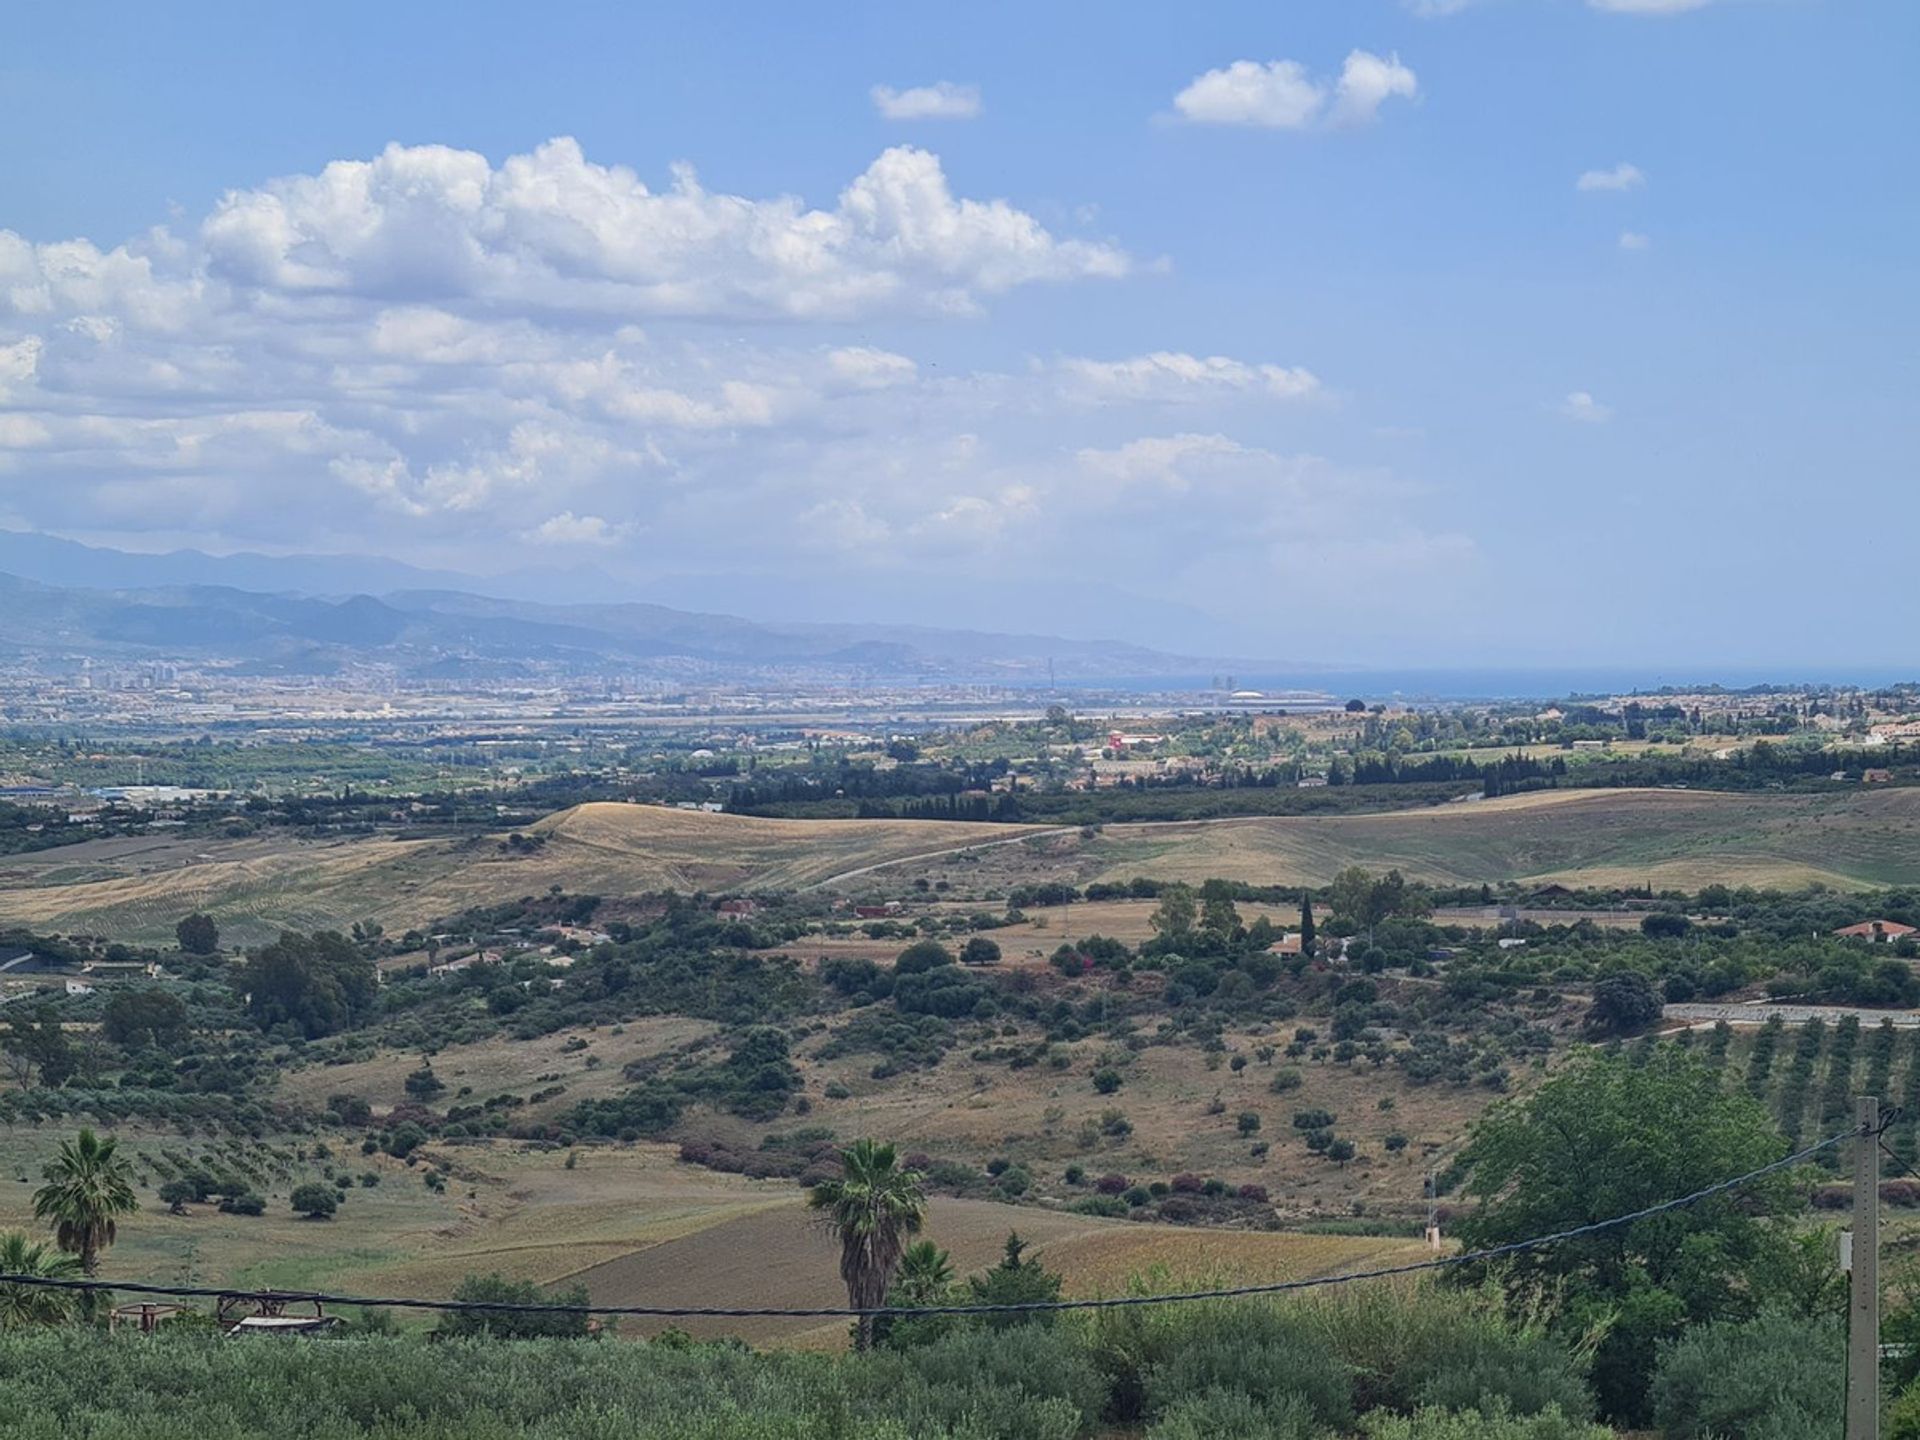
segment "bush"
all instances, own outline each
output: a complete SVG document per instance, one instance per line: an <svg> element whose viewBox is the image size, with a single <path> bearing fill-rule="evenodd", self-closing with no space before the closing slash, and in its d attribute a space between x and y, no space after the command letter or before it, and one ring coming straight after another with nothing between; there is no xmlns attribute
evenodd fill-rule
<svg viewBox="0 0 1920 1440"><path fill-rule="evenodd" d="M1269 1089L1274 1093L1286 1093L1300 1088L1303 1082L1302 1072L1296 1067L1288 1066L1276 1070L1269 1082Z"/></svg>
<svg viewBox="0 0 1920 1440"><path fill-rule="evenodd" d="M330 1185L310 1181L295 1188L290 1197L291 1209L309 1219L320 1220L330 1219L338 1208L339 1202L338 1192Z"/></svg>
<svg viewBox="0 0 1920 1440"><path fill-rule="evenodd" d="M1316 1424L1311 1407L1298 1397L1286 1396L1269 1403L1258 1402L1243 1393L1217 1390L1173 1401L1146 1432L1146 1440L1317 1440L1326 1433Z"/></svg>
<svg viewBox="0 0 1920 1440"><path fill-rule="evenodd" d="M1194 1401L1218 1391L1236 1392L1264 1409L1285 1404L1298 1408L1316 1424L1343 1427L1353 1418L1349 1371L1300 1312L1256 1306L1236 1307L1209 1306L1160 1329L1163 1346L1153 1348L1143 1379L1147 1410L1152 1416L1163 1416L1181 1401Z"/></svg>
<svg viewBox="0 0 1920 1440"><path fill-rule="evenodd" d="M1589 1422L1569 1419L1555 1409L1518 1419L1498 1408L1489 1413L1425 1408L1407 1417L1377 1410L1362 1419L1361 1433L1368 1440L1614 1440L1614 1432Z"/></svg>
<svg viewBox="0 0 1920 1440"><path fill-rule="evenodd" d="M222 1213L250 1216L259 1216L265 1214L266 1202L262 1196L250 1191L236 1195L230 1195L221 1201L218 1208Z"/></svg>
<svg viewBox="0 0 1920 1440"><path fill-rule="evenodd" d="M206 1198L206 1190L192 1179L180 1178L168 1181L159 1188L158 1197L174 1214L184 1214L186 1204L202 1201Z"/></svg>
<svg viewBox="0 0 1920 1440"><path fill-rule="evenodd" d="M484 1337L506 1339L531 1339L547 1337L580 1338L589 1334L589 1318L584 1312L522 1313L507 1310L491 1311L485 1309L443 1313L435 1333L444 1337ZM530 1281L509 1279L495 1274L466 1276L453 1292L453 1300L471 1303L508 1305L525 1304L587 1305L589 1296L583 1284L564 1291L549 1292Z"/></svg>
<svg viewBox="0 0 1920 1440"><path fill-rule="evenodd" d="M1103 1095L1111 1094L1118 1090L1122 1083L1122 1077L1119 1071L1112 1067L1102 1067L1093 1073L1092 1082L1096 1091Z"/></svg>
<svg viewBox="0 0 1920 1440"><path fill-rule="evenodd" d="M1671 1440L1780 1440L1832 1430L1845 1386L1844 1335L1837 1324L1770 1314L1747 1322L1719 1322L1693 1327L1660 1351L1651 1395L1656 1423Z"/></svg>

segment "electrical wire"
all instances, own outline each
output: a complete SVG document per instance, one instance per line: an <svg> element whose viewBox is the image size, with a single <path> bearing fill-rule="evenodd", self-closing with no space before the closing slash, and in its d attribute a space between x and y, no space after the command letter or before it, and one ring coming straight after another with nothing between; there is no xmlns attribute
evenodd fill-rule
<svg viewBox="0 0 1920 1440"><path fill-rule="evenodd" d="M106 1291L173 1298L208 1298L277 1304L307 1304L490 1314L553 1314L672 1319L855 1319L878 1317L982 1316L1122 1308L1274 1295L1411 1275L1484 1263L1608 1231L1693 1205L1792 1167L1835 1145L1867 1133L1856 1126L1756 1169L1680 1197L1611 1218L1472 1252L1342 1274L1207 1290L1069 1300L919 1306L825 1307L604 1306L555 1303L469 1301L347 1295L321 1291L251 1291L225 1287L185 1286L0 1274L0 1284L60 1290ZM1890 1115L1873 1134L1877 1140L1891 1122Z"/></svg>

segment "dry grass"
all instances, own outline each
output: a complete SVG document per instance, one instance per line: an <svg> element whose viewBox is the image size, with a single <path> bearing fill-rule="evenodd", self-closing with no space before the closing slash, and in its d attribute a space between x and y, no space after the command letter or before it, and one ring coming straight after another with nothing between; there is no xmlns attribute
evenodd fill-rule
<svg viewBox="0 0 1920 1440"><path fill-rule="evenodd" d="M1262 883L1323 884L1346 865L1397 866L1414 878L1448 884L1517 881L1696 888L1709 882L1791 887L1817 882L1843 889L1920 883L1920 788L1805 795L1632 790L1558 791L1381 814L1239 819L1209 824L1113 825L1098 832L942 822L769 820L616 804L579 806L539 822L547 843L531 855L506 852L495 839L305 842L285 839L104 841L7 861L0 869L0 923L107 934L133 942L164 940L181 913L209 909L236 941L259 940L281 927L339 926L374 918L393 932L475 905L537 894L558 883L572 892L624 897L654 890L794 889L830 883L866 892L901 893L914 879L947 880L963 895L1033 879L1122 880L1141 875L1195 881L1219 877Z"/></svg>
<svg viewBox="0 0 1920 1440"><path fill-rule="evenodd" d="M597 1304L830 1307L844 1302L834 1247L791 1182L751 1181L680 1165L664 1145L582 1150L569 1170L560 1154L493 1145L436 1150L454 1162L455 1179L444 1196L425 1189L417 1172L384 1157L351 1157L343 1163L382 1174L380 1187L352 1190L335 1220L315 1223L291 1215L281 1186L263 1218L231 1217L202 1205L186 1216L169 1216L148 1190L143 1210L125 1222L104 1269L109 1278L158 1282L328 1288L350 1292L444 1296L467 1274L497 1272L545 1283L578 1279ZM1017 1229L1066 1277L1069 1295L1115 1293L1134 1275L1153 1270L1177 1283L1196 1278L1290 1279L1351 1269L1412 1250L1407 1242L1199 1230L1092 1219L1039 1208L943 1198L934 1201L926 1234L951 1250L961 1273L994 1263L1009 1230ZM34 1132L0 1141L8 1183L0 1193L0 1228L32 1228L29 1187L15 1177L34 1174L58 1137ZM758 1343L836 1346L845 1342L845 1325L802 1320L681 1322L696 1334L734 1334ZM198 1149L198 1143L128 1129L129 1149ZM642 1335L661 1326L633 1323L622 1332Z"/></svg>
<svg viewBox="0 0 1920 1440"><path fill-rule="evenodd" d="M639 1018L619 1027L569 1028L525 1041L500 1035L439 1050L431 1057L432 1068L448 1091L437 1103L447 1103L464 1087L478 1102L496 1094L565 1085L564 1094L515 1113L527 1119L543 1119L584 1099L610 1097L629 1087L622 1072L625 1065L702 1041L716 1033L718 1027L706 1021L677 1016ZM357 1096L381 1112L408 1099L404 1087L405 1076L421 1066L422 1056L408 1051L383 1051L372 1058L341 1064L313 1064L281 1073L276 1091L279 1099L313 1104L326 1095L341 1093ZM586 1049L568 1049L575 1041L585 1041ZM558 1076L555 1081L539 1081L539 1076Z"/></svg>
<svg viewBox="0 0 1920 1440"><path fill-rule="evenodd" d="M200 908L216 915L230 941L257 942L284 928L343 928L358 920L378 920L393 934L466 908L543 892L556 883L572 892L627 896L661 890L791 889L812 885L844 871L975 844L1017 843L1028 827L922 821L774 821L648 806L593 803L558 813L533 827L548 842L532 853L508 852L495 839L406 841L383 837L322 843L292 839L103 841L11 860L0 871L0 921L56 931L103 933L129 942L164 942L181 915Z"/></svg>

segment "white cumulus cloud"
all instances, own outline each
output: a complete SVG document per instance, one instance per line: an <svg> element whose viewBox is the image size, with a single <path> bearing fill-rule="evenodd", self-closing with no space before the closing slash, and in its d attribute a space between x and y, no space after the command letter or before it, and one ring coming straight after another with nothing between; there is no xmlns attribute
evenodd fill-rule
<svg viewBox="0 0 1920 1440"><path fill-rule="evenodd" d="M1298 61L1287 59L1268 61L1239 60L1199 75L1174 97L1174 107L1181 117L1193 123L1301 130L1319 125L1364 123L1375 118L1381 105L1390 97L1412 98L1418 94L1417 76L1394 55L1385 58L1357 48L1349 54L1337 80L1318 80Z"/></svg>
<svg viewBox="0 0 1920 1440"><path fill-rule="evenodd" d="M1347 58L1336 86L1330 117L1335 124L1367 123L1375 119L1382 104L1389 98L1413 99L1418 93L1417 78L1412 70L1400 62L1397 54L1383 58L1362 50L1354 50Z"/></svg>
<svg viewBox="0 0 1920 1440"><path fill-rule="evenodd" d="M576 515L571 511L563 511L550 517L527 534L526 538L541 544L607 546L616 543L621 537L622 529L595 515Z"/></svg>
<svg viewBox="0 0 1920 1440"><path fill-rule="evenodd" d="M438 146L390 146L373 160L338 160L319 171L227 193L190 237L157 232L104 253L85 240L36 246L0 231L0 314L105 313L149 329L179 328L212 303L289 304L352 297L449 309L484 307L638 318L647 316L837 318L900 311L972 313L986 297L1028 283L1122 276L1131 260L1111 245L1055 237L1031 215L1006 202L954 196L937 156L909 146L887 149L843 190L833 208L809 208L795 197L754 198L708 192L689 168L676 166L670 187L656 191L625 166L596 164L568 137L493 165L480 154Z"/></svg>
<svg viewBox="0 0 1920 1440"><path fill-rule="evenodd" d="M1618 238L1618 247L1623 250L1633 252L1648 250L1651 246L1650 237L1643 233L1632 231L1622 231Z"/></svg>
<svg viewBox="0 0 1920 1440"><path fill-rule="evenodd" d="M1581 390L1570 392L1560 404L1560 412L1565 418L1584 423L1595 424L1607 422L1613 415L1612 408L1597 401L1590 392Z"/></svg>
<svg viewBox="0 0 1920 1440"><path fill-rule="evenodd" d="M1640 188L1645 182L1645 175L1636 165L1624 161L1606 169L1590 169L1580 174L1575 183L1576 189L1582 192L1623 192Z"/></svg>
<svg viewBox="0 0 1920 1440"><path fill-rule="evenodd" d="M974 119L981 113L981 95L977 86L957 84L942 80L930 85L900 89L883 84L875 85L869 93L879 114L890 120L955 119Z"/></svg>

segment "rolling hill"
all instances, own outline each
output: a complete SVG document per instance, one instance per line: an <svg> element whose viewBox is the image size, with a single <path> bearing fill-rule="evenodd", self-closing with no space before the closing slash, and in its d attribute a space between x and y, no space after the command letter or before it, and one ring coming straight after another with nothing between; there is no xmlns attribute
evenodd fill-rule
<svg viewBox="0 0 1920 1440"><path fill-rule="evenodd" d="M1414 878L1449 884L1513 881L1697 887L1710 882L1792 887L1818 882L1844 889L1920 883L1920 791L1896 788L1835 795L1737 794L1696 791L1561 791L1384 814L1236 819L1216 822L1109 826L1099 831L917 821L770 820L620 804L584 805L552 815L533 828L546 842L529 855L508 851L494 838L412 840L384 837L328 842L170 838L108 840L0 860L0 923L156 942L190 909L208 909L234 941L260 940L282 927L344 926L368 918L400 930L474 905L543 892L550 886L614 897L659 890L773 890L826 886L865 893L901 891L917 878L946 879L957 899L1036 879L1231 878L1264 883L1320 884L1346 865L1397 866Z"/></svg>

